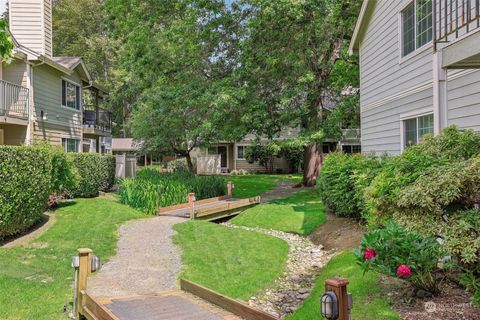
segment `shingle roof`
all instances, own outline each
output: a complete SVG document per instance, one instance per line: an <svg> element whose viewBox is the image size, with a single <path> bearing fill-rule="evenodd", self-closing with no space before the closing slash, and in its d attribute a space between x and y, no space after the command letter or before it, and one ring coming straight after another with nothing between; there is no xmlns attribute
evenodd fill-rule
<svg viewBox="0 0 480 320"><path fill-rule="evenodd" d="M52 57L51 59L55 62L69 69L71 69L77 65L81 60L82 59L81 57L71 56L60 56L58 57Z"/></svg>

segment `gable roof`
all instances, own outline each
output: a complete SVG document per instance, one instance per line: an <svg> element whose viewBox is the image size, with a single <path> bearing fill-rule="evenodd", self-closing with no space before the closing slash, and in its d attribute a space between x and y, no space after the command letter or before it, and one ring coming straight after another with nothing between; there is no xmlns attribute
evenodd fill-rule
<svg viewBox="0 0 480 320"><path fill-rule="evenodd" d="M349 48L349 54L351 55L358 52L361 41L368 26L369 21L373 12L377 0L364 0L360 11L352 37Z"/></svg>
<svg viewBox="0 0 480 320"><path fill-rule="evenodd" d="M71 56L60 56L58 57L52 57L52 60L60 64L69 69L73 69L81 61L81 57Z"/></svg>

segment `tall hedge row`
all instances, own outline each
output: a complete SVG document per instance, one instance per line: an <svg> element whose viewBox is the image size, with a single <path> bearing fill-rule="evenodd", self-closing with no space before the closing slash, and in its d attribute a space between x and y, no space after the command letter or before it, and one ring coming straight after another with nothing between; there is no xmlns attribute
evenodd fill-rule
<svg viewBox="0 0 480 320"><path fill-rule="evenodd" d="M34 224L40 218L40 214L44 209L51 191L52 155L48 149L41 148L21 147L0 147L0 239L15 234L24 230Z"/></svg>
<svg viewBox="0 0 480 320"><path fill-rule="evenodd" d="M480 210L477 206L480 202L480 133L451 126L445 129L437 136L426 136L420 144L408 148L399 156L382 158L377 160L358 155L331 154L327 157L319 179L319 187L322 192L322 197L327 206L339 215L361 216L371 229L382 228L393 220L408 231L435 238L440 237L443 248L447 250L462 271L464 285L476 294L476 300L480 305Z"/></svg>
<svg viewBox="0 0 480 320"><path fill-rule="evenodd" d="M68 155L78 175L77 183L70 191L74 197L93 197L97 196L99 191L107 191L113 186L115 174L115 161L114 157L109 155L103 156L92 153L72 153Z"/></svg>
<svg viewBox="0 0 480 320"><path fill-rule="evenodd" d="M28 147L0 146L0 239L14 235L27 229L39 220L42 213L46 208L49 197L52 193L61 193L68 191L77 197L89 197L97 195L99 190L105 191L111 188L114 182L115 168L115 161L113 156L103 156L96 154L67 154L57 148L44 146Z"/></svg>

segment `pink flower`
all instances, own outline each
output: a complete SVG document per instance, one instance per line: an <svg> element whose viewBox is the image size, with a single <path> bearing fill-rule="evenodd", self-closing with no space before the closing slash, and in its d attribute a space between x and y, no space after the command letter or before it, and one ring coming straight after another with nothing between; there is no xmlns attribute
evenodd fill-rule
<svg viewBox="0 0 480 320"><path fill-rule="evenodd" d="M397 275L403 278L407 278L411 276L412 274L412 272L409 266L401 264L397 269Z"/></svg>
<svg viewBox="0 0 480 320"><path fill-rule="evenodd" d="M369 248L365 249L365 252L364 257L367 261L368 260L372 259L376 257L376 251L373 249L367 249Z"/></svg>

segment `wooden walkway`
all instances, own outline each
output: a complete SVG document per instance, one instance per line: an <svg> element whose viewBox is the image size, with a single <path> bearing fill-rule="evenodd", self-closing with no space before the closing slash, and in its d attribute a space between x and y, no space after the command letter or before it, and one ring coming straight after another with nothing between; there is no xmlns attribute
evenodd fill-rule
<svg viewBox="0 0 480 320"><path fill-rule="evenodd" d="M80 314L90 320L238 320L242 319L261 320L279 320L275 317L258 309L250 307L247 303L227 297L194 283L180 279L181 290L173 290L161 292L153 295L135 296L111 299L104 297L92 297L83 290L80 294Z"/></svg>
<svg viewBox="0 0 480 320"><path fill-rule="evenodd" d="M216 220L231 216L236 215L248 208L261 202L260 196L244 199L239 199L228 196L223 196L221 197L213 198L185 203L168 207L163 207L159 209L158 215L183 217L193 219L198 219L210 221Z"/></svg>

